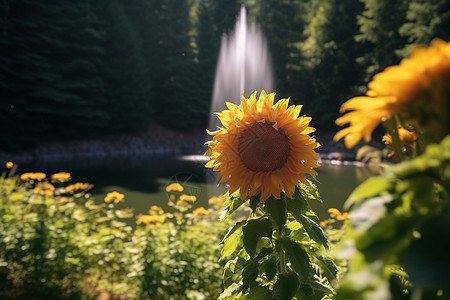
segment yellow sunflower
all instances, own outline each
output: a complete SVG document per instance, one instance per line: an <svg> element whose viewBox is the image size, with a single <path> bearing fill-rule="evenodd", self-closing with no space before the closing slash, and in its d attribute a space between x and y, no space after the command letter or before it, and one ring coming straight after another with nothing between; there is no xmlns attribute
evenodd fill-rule
<svg viewBox="0 0 450 300"><path fill-rule="evenodd" d="M283 190L288 197L292 196L299 181L309 185L305 174L316 176L316 171L312 169L320 166L316 161L318 157L313 149L321 145L308 135L316 130L308 125L312 118L306 117L298 117L302 106L293 105L288 108L289 99L282 99L273 105L274 93L267 95L265 91L261 91L258 101L254 92L247 100L242 93L242 101L240 106L226 102L228 109L216 114L223 126L216 132L207 132L213 136L213 140L208 143L210 149L204 154L211 159L205 166L218 171L222 182L227 182L231 193L239 189L241 199L261 194L260 202L263 202L272 195L279 199Z"/></svg>
<svg viewBox="0 0 450 300"><path fill-rule="evenodd" d="M414 120L423 126L426 138L430 141L439 141L450 130L448 111L450 104L450 44L439 39L434 39L429 47L417 46L413 49L410 57L403 59L399 65L388 67L382 72L374 76L373 80L368 84L369 90L365 96L352 98L343 104L340 109L341 113L352 110L335 121L337 125L351 124L340 131L334 136L336 141L345 137L346 148L352 148L361 138L368 142L374 129L381 123L389 119L397 113L406 120Z"/></svg>

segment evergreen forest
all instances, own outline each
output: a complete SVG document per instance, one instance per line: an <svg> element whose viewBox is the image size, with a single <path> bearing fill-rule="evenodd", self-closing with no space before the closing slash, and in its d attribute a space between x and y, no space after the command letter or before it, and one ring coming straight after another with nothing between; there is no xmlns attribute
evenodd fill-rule
<svg viewBox="0 0 450 300"><path fill-rule="evenodd" d="M269 43L276 80L277 98L291 97L291 103L304 105L302 113L313 117L312 126L324 130L332 130L341 104L351 97L364 93L366 85L373 75L409 55L412 44L428 44L433 38L450 39L450 0L444 0L165 0L77 0L3 0L0 4L0 125L2 129L0 144L2 150L16 150L34 146L41 141L52 138L64 139L118 132L131 132L145 129L154 122L170 128L183 129L199 126L206 127L221 36L230 32L233 28L241 5L246 5L249 18L260 25Z"/></svg>

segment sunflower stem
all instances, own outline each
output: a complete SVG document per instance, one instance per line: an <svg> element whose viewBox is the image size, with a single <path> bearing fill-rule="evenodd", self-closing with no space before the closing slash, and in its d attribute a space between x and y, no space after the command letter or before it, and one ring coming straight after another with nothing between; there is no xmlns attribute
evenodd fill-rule
<svg viewBox="0 0 450 300"><path fill-rule="evenodd" d="M280 273L282 274L287 273L286 262L286 256L282 243L279 243L279 247L280 267ZM281 242L282 238L282 235L281 230L277 229L274 230L274 235L277 241ZM275 221L271 215L272 214L266 214L272 222L274 228L277 228L276 222Z"/></svg>
<svg viewBox="0 0 450 300"><path fill-rule="evenodd" d="M286 265L286 257L285 252L283 248L281 248L280 255L280 273L283 274L287 272Z"/></svg>

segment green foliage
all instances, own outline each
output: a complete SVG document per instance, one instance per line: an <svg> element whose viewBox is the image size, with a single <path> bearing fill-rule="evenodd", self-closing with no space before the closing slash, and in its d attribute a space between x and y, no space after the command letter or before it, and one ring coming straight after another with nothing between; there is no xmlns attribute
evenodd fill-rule
<svg viewBox="0 0 450 300"><path fill-rule="evenodd" d="M2 141L3 147L13 147L15 141L28 145L33 143L46 134L68 135L73 134L76 128L94 128L108 121L108 116L102 111L103 99L101 94L100 63L103 52L101 45L102 33L98 25L98 18L90 7L90 0L79 1L75 4L65 1L54 2L20 0L22 1L4 1L2 5L5 13L2 23L2 36L0 40L0 67L2 79L1 89L2 99L0 126L10 128Z"/></svg>
<svg viewBox="0 0 450 300"><path fill-rule="evenodd" d="M358 23L360 27L360 34L355 36L355 40L364 46L364 54L357 60L366 71L366 76L363 82L368 82L373 75L381 71L385 68L391 65L396 64L400 61L400 57L396 54L396 50L402 49L406 42L403 36L400 36L399 29L406 21L406 11L409 1L401 0L390 1L386 0L381 1L373 0L363 0L366 9L358 17Z"/></svg>
<svg viewBox="0 0 450 300"><path fill-rule="evenodd" d="M449 40L450 7L447 0L421 1L355 0L347 1L309 0L245 1L215 0L171 1L167 0L103 1L82 0L75 5L67 0L55 2L44 0L5 0L0 3L0 126L8 129L1 137L0 148L12 150L33 146L47 138L57 139L99 134L104 132L145 129L154 120L166 126L184 128L207 124L216 63L222 34L228 34L234 27L241 3L248 8L248 18L260 23L268 42L274 67L277 93L282 97L290 96L293 103L305 103L304 112L308 115L315 115L312 126L328 130L332 129L339 107L344 100L364 91L362 84L383 68L396 63L410 51L412 45L428 43L435 37Z"/></svg>
<svg viewBox="0 0 450 300"><path fill-rule="evenodd" d="M97 204L88 192L92 185L79 183L68 184L61 180L45 181L45 175L22 175L20 180L12 171L2 173L0 181L0 298L17 299L39 298L62 299L95 299L99 297L153 299L213 299L218 297L222 291L221 277L223 266L217 262L220 252L219 242L230 222L218 222L216 212L218 208L214 206L209 210L192 210L192 203L180 201L170 203L174 210L166 213L152 206L147 217L138 216L138 224L134 225L132 209L117 209L117 203L124 200L116 193L108 194L103 204Z"/></svg>
<svg viewBox="0 0 450 300"><path fill-rule="evenodd" d="M302 52L301 62L302 76L297 83L302 85L302 93L297 101L305 104L305 109L310 115L314 115L319 127L330 128L337 116L340 104L352 95L356 86L361 83L363 71L357 63L355 58L361 55L361 47L354 41L353 37L360 32L356 19L363 9L360 1L343 1L311 0L304 3L303 8L306 25L303 32L303 39L299 42Z"/></svg>
<svg viewBox="0 0 450 300"><path fill-rule="evenodd" d="M100 6L104 12L102 23L102 30L104 33L104 61L102 65L102 70L104 86L104 96L112 105L107 105L103 108L110 116L109 128L112 130L135 129L139 129L143 128L150 123L153 109L150 100L151 95L150 90L151 85L149 71L144 59L144 50L141 44L142 40L135 26L127 15L125 10L118 0L116 1L106 1Z"/></svg>
<svg viewBox="0 0 450 300"><path fill-rule="evenodd" d="M429 145L423 154L411 160L387 168L382 176L372 178L365 182L354 191L346 204L350 209L352 229L347 232L347 243L343 243L341 253L351 251L355 253L350 260L350 272L343 280L337 292L337 299L373 299L378 296L388 300L397 293L406 299L446 299L450 296L447 286L449 278L442 270L450 267L450 261L439 241L447 237L446 230L442 230L448 224L448 217L450 194L450 135L439 144Z"/></svg>
<svg viewBox="0 0 450 300"><path fill-rule="evenodd" d="M280 199L271 197L263 203L259 202L259 197L255 197L258 201L254 201L250 218L239 221L226 234L223 241L222 259L231 259L225 264L224 279L225 290L219 299L331 299L334 292L331 282L337 277L337 267L324 251L327 246L327 239L319 225L314 220L316 216L305 199L318 196L317 190L312 186L301 185L290 200L283 192ZM228 205L225 210L225 217L229 215L247 202L252 206L252 199L248 198L244 201L239 198L238 192L228 196Z"/></svg>
<svg viewBox="0 0 450 300"><path fill-rule="evenodd" d="M445 30L450 24L450 4L444 0L422 1L414 0L416 1L409 1L408 8L406 12L406 21L399 29L399 34L402 36L407 38L407 45L401 50L398 53L403 56L409 55L412 45L417 44L429 44L433 38L440 38L448 41L450 37L449 31Z"/></svg>

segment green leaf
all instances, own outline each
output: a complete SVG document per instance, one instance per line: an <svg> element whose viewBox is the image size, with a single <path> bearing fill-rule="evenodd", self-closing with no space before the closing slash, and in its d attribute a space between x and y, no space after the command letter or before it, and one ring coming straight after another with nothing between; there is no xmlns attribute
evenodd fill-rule
<svg viewBox="0 0 450 300"><path fill-rule="evenodd" d="M240 197L239 190L230 195L227 200L228 201L230 201L230 204L225 208L224 213L225 214L222 214L220 219L223 220L227 218L233 214L236 210L246 202L248 201L248 198L241 200Z"/></svg>
<svg viewBox="0 0 450 300"><path fill-rule="evenodd" d="M244 247L247 253L253 258L255 254L257 244L260 239L265 236L272 240L272 222L266 217L260 217L262 218L248 220L247 224L243 228L243 239Z"/></svg>
<svg viewBox="0 0 450 300"><path fill-rule="evenodd" d="M269 213L274 221L278 231L281 232L281 230L284 226L286 222L287 218L287 214L285 201L284 201L283 197L280 199L276 199L275 197L271 196L265 201L265 211Z"/></svg>
<svg viewBox="0 0 450 300"><path fill-rule="evenodd" d="M258 285L250 288L249 294L244 297L243 298L243 299L248 300L270 300L272 299L272 295L273 293L268 286L262 286Z"/></svg>
<svg viewBox="0 0 450 300"><path fill-rule="evenodd" d="M256 281L258 274L258 270L257 266L253 263L245 267L243 271L242 270L243 286L243 291L246 292L249 287L256 282Z"/></svg>
<svg viewBox="0 0 450 300"><path fill-rule="evenodd" d="M330 258L329 257L317 256L316 258L318 259L320 266L321 271L322 269L323 274L327 276L330 279L336 279L339 271L334 261Z"/></svg>
<svg viewBox="0 0 450 300"><path fill-rule="evenodd" d="M300 278L301 282L305 282L308 277L310 268L309 265L309 257L307 253L302 244L294 242L287 238L283 238L282 243L283 247L290 262L292 268L295 273L297 273Z"/></svg>
<svg viewBox="0 0 450 300"><path fill-rule="evenodd" d="M277 259L273 257L270 257L269 259L264 262L261 268L262 268L262 270L266 276L268 281L271 281L275 276L277 272Z"/></svg>
<svg viewBox="0 0 450 300"><path fill-rule="evenodd" d="M308 217L304 215L300 215L299 217L299 221L301 222L311 239L322 245L326 248L328 248L328 241L324 233L322 228L315 222Z"/></svg>
<svg viewBox="0 0 450 300"><path fill-rule="evenodd" d="M242 289L242 283L240 282L238 283L234 283L227 287L222 293L219 297L218 300L231 300L236 299L236 295L234 294L238 294Z"/></svg>
<svg viewBox="0 0 450 300"><path fill-rule="evenodd" d="M238 246L241 239L242 233L243 235L242 226L244 224L239 224L241 225L237 228L235 230L234 227L230 230L230 233L233 228L232 234L228 234L228 232L225 240L221 255L221 259L230 255L236 250ZM237 224L236 223L235 228Z"/></svg>
<svg viewBox="0 0 450 300"><path fill-rule="evenodd" d="M374 196L379 195L384 191L388 191L391 186L391 182L387 178L379 176L377 176L368 179L356 188L351 194L347 200L344 206L344 210L348 210L352 205L360 201Z"/></svg>
<svg viewBox="0 0 450 300"><path fill-rule="evenodd" d="M227 238L237 230L241 228L247 221L248 220L243 220L238 222L234 225L234 226L230 228L220 243L224 243Z"/></svg>
<svg viewBox="0 0 450 300"><path fill-rule="evenodd" d="M257 261L261 260L262 259L273 252L275 250L272 248L272 243L268 238L264 237L257 243L256 253L258 253L258 254L255 259Z"/></svg>
<svg viewBox="0 0 450 300"><path fill-rule="evenodd" d="M298 222L300 222L304 227L311 239L325 246L325 248L328 248L327 238L326 238L322 229L320 226L304 214L309 207L309 204L307 204L306 200L302 199L299 200L286 198L286 204L288 212L290 212Z"/></svg>
<svg viewBox="0 0 450 300"><path fill-rule="evenodd" d="M315 177L309 174L305 174L306 179L312 183L315 183L313 184L317 185L322 183Z"/></svg>
<svg viewBox="0 0 450 300"><path fill-rule="evenodd" d="M255 213L257 207L260 202L260 194L255 196L250 197L250 202L249 206L252 210L253 213Z"/></svg>
<svg viewBox="0 0 450 300"><path fill-rule="evenodd" d="M303 197L310 200L314 200L319 201L322 205L323 203L323 202L319 193L316 185L312 182L310 182L310 185L306 185L302 183L300 183L299 190Z"/></svg>
<svg viewBox="0 0 450 300"><path fill-rule="evenodd" d="M234 281L233 280L235 273L235 269L237 259L238 260L237 256L234 260L231 260L226 263L224 267L223 280L224 287L226 288L231 285Z"/></svg>
<svg viewBox="0 0 450 300"><path fill-rule="evenodd" d="M292 241L297 242L303 243L304 242L310 242L311 238L310 237L306 231L305 227L302 225L300 225L300 228L290 232L290 234L285 236L288 236Z"/></svg>
<svg viewBox="0 0 450 300"><path fill-rule="evenodd" d="M299 286L299 283L298 278L296 274L292 272L291 272L287 274L280 274L278 279L276 283L274 285L274 292L273 299L280 300L292 300L292 299L296 293Z"/></svg>
<svg viewBox="0 0 450 300"><path fill-rule="evenodd" d="M335 291L334 290L329 283L326 278L322 278L316 274L314 276L310 277L306 284L308 284L315 292L316 293L319 291L329 295L333 293Z"/></svg>
<svg viewBox="0 0 450 300"><path fill-rule="evenodd" d="M300 192L300 188L297 187L295 192L294 195L294 199L288 198L289 197L284 197L286 205L287 211L291 213L294 217L298 214L304 214L312 216L315 216L315 214L312 210L308 202L305 198Z"/></svg>

